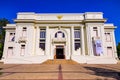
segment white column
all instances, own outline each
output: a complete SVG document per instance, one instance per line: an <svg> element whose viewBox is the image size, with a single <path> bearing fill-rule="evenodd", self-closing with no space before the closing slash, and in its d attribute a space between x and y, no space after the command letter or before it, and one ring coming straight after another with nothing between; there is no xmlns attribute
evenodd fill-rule
<svg viewBox="0 0 120 80"><path fill-rule="evenodd" d="M104 33L104 26L100 26L99 28L98 26L98 32L99 32L101 33L99 35L101 36L99 36L101 40L102 40L102 45L103 51L103 55L100 56L107 56L107 54L105 52L105 40L103 36L105 36ZM99 30L100 30L101 31L99 31Z"/></svg>
<svg viewBox="0 0 120 80"><path fill-rule="evenodd" d="M33 54L34 56L36 52L35 47L36 49L36 31L37 29L36 28L38 27L34 26L34 30L33 41Z"/></svg>
<svg viewBox="0 0 120 80"><path fill-rule="evenodd" d="M45 54L48 55L49 55L50 51L49 53L49 30L48 32L49 26L46 26L46 35L45 48Z"/></svg>
<svg viewBox="0 0 120 80"><path fill-rule="evenodd" d="M83 56L84 54L85 56L85 46L84 37L84 33L83 26L81 26L81 48L82 52L81 50Z"/></svg>
<svg viewBox="0 0 120 80"><path fill-rule="evenodd" d="M74 46L75 48L74 43L74 26L71 26L71 53L73 56L74 52Z"/></svg>
<svg viewBox="0 0 120 80"><path fill-rule="evenodd" d="M87 41L87 48L88 54L89 56L93 56L92 50L92 46L91 35L91 30L89 26L87 24L86 29Z"/></svg>
<svg viewBox="0 0 120 80"><path fill-rule="evenodd" d="M36 39L35 46L36 50L35 48L36 52L34 53L39 54L40 54L39 51L39 43L40 35L40 31L39 27L37 27L36 34Z"/></svg>
<svg viewBox="0 0 120 80"><path fill-rule="evenodd" d="M113 42L113 50L114 48L113 52L114 50L113 54L115 58L118 58L117 53L116 46L115 35L113 30L112 34L113 38L112 36L113 40L112 38Z"/></svg>

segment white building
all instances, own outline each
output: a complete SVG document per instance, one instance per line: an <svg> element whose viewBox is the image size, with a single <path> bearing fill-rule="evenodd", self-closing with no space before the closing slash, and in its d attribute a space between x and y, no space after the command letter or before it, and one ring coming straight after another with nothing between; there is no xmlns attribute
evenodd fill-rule
<svg viewBox="0 0 120 80"><path fill-rule="evenodd" d="M52 59L64 59L69 60L71 59L79 63L96 64L113 64L117 63L117 57L115 40L114 33L115 26L112 24L105 24L106 20L107 19L103 18L103 13L99 12L95 12L77 13L78 14L70 13L57 13L38 14L29 12L27 13L18 13L17 15L17 19L14 20L16 24L9 24L5 27L4 28L6 29L6 33L4 51L2 59L4 63L9 64L7 63L18 64L28 64L41 63L47 60Z"/></svg>

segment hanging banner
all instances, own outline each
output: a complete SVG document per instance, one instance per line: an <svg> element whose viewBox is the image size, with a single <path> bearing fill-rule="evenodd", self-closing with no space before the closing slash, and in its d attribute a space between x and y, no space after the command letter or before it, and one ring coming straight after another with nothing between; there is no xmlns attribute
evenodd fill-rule
<svg viewBox="0 0 120 80"><path fill-rule="evenodd" d="M97 40L95 41L96 49L96 54L99 55L103 54L102 41L101 40Z"/></svg>

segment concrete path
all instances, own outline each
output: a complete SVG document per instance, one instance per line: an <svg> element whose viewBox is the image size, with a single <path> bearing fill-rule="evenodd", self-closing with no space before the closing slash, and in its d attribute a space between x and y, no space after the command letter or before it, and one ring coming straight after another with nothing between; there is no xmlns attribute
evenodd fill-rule
<svg viewBox="0 0 120 80"><path fill-rule="evenodd" d="M109 64L104 65L100 65L84 64L30 64L32 65L28 64L25 65L21 64L22 65L18 64L19 65L12 64L14 65L10 64L0 64L0 80L87 80L85 79L90 80L120 80L120 64L115 64L107 65Z"/></svg>

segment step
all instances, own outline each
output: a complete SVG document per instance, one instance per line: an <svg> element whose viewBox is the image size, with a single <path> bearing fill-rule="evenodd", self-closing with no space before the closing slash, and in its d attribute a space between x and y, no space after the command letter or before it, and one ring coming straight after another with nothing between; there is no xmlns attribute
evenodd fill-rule
<svg viewBox="0 0 120 80"><path fill-rule="evenodd" d="M72 60L59 59L56 59L52 60L48 60L43 63L44 64L78 64L78 63Z"/></svg>
<svg viewBox="0 0 120 80"><path fill-rule="evenodd" d="M0 62L0 64L3 64L4 63L1 59Z"/></svg>

